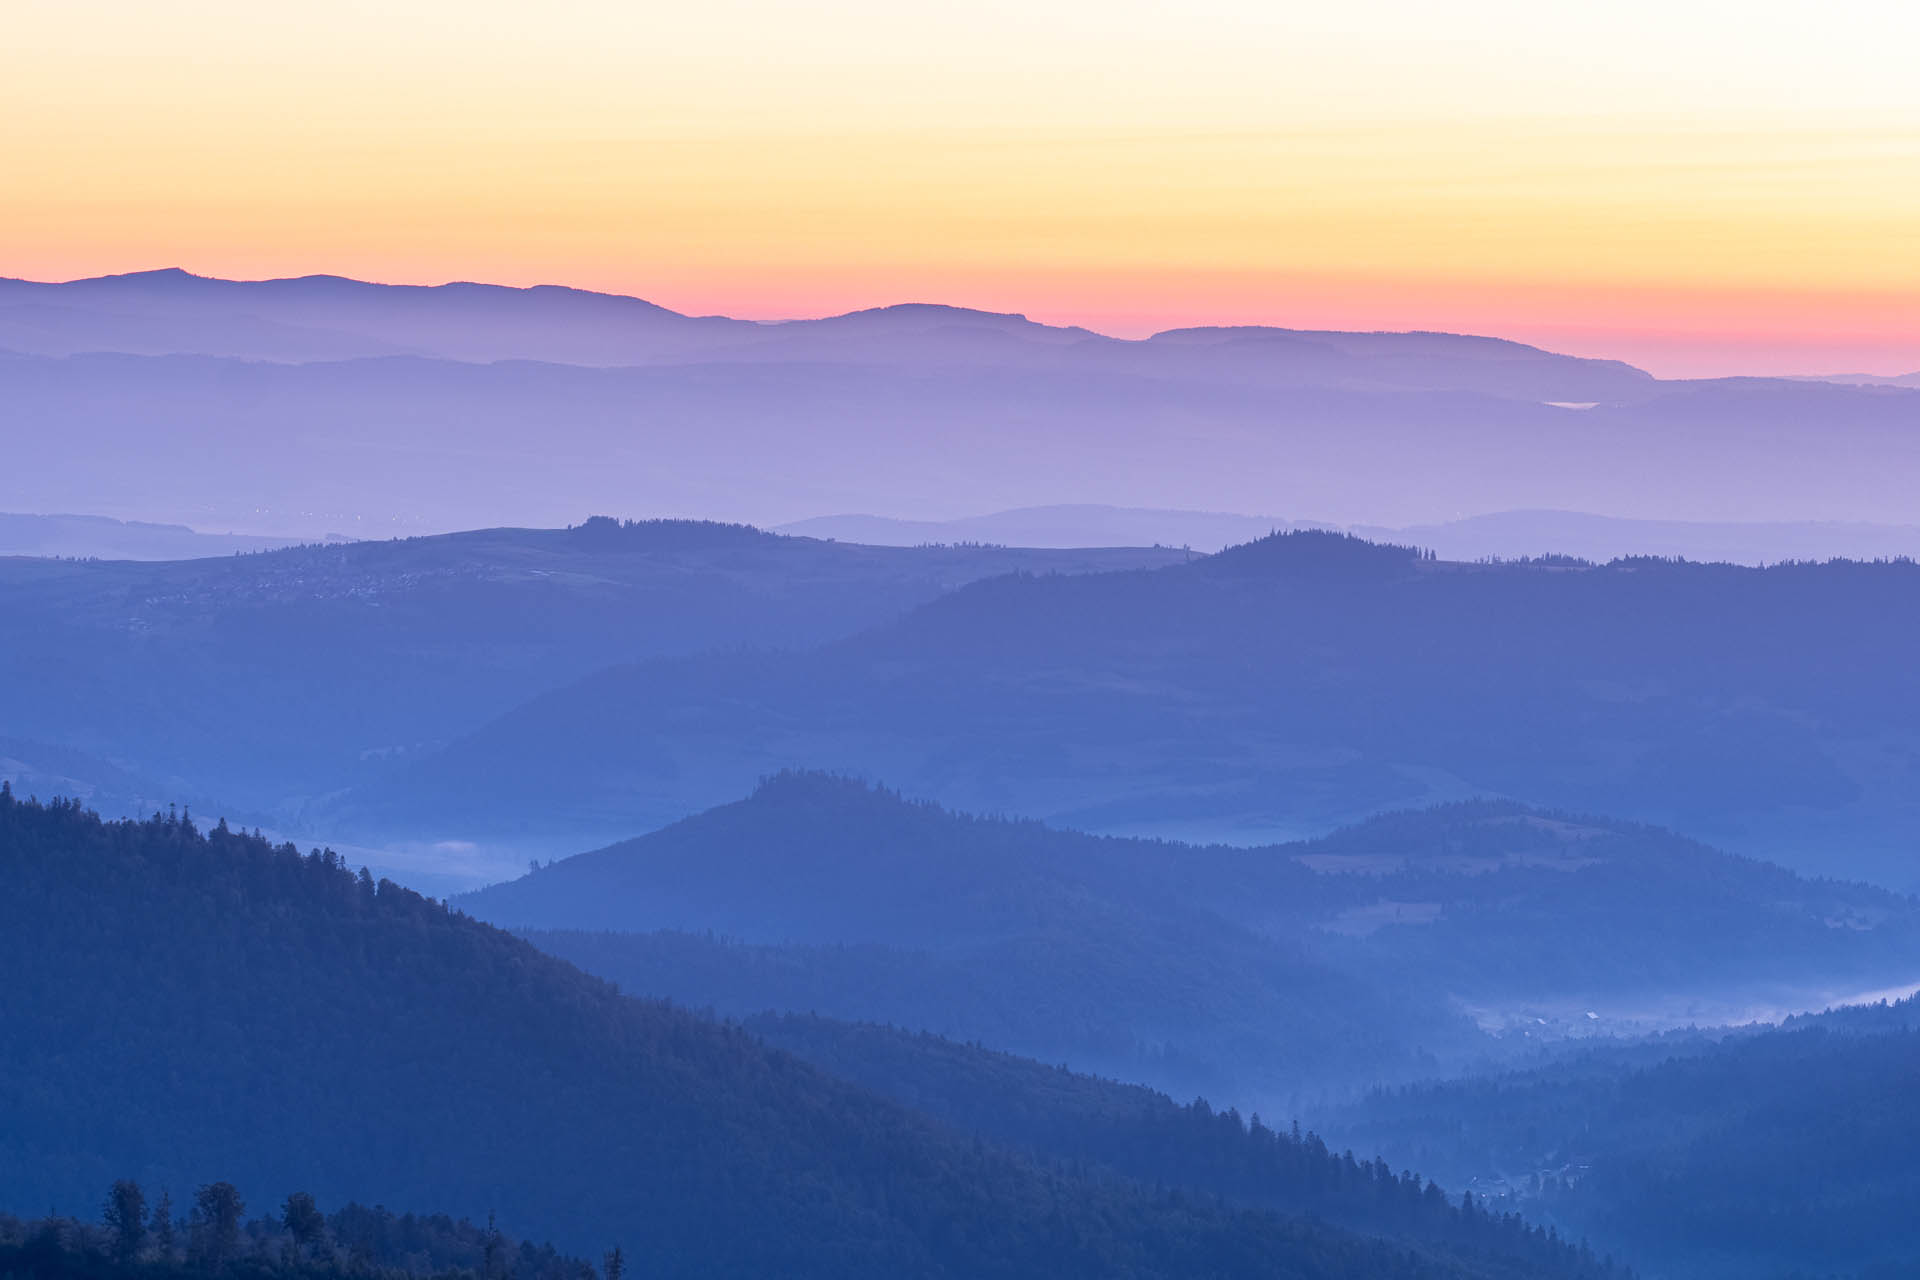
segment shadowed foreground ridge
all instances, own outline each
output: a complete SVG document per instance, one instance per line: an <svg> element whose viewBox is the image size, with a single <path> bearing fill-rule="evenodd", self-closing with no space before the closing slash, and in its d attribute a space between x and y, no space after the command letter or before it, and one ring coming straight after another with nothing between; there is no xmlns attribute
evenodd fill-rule
<svg viewBox="0 0 1920 1280"><path fill-rule="evenodd" d="M971 1140L726 1027L636 1000L438 902L345 869L338 859L171 817L107 824L73 804L21 802L0 788L0 961L15 978L0 995L0 1111L26 1120L1 1139L0 1196L90 1205L115 1176L185 1188L215 1172L241 1185L304 1186L324 1201L502 1206L502 1225L585 1251L626 1240L638 1274L670 1276L1112 1276L1453 1277L1591 1274L1593 1265L1562 1249L1558 1266L1476 1259L1459 1252L1371 1240L1302 1220L1231 1210L1202 1195L1156 1194L1118 1178L1080 1177ZM1486 1218L1494 1238L1529 1239L1516 1223Z"/></svg>
<svg viewBox="0 0 1920 1280"><path fill-rule="evenodd" d="M485 1280L598 1280L594 1265L529 1240L516 1241L490 1222L483 1225L442 1214L399 1213L352 1203L327 1214L309 1193L295 1192L276 1202L251 1203L230 1182L209 1183L180 1203L164 1188L149 1205L147 1191L131 1180L118 1179L108 1193L99 1225L71 1218L20 1219L0 1213L0 1276L53 1280L159 1280L218 1275L256 1280ZM608 1266L605 1280L619 1280L614 1271L617 1264Z"/></svg>

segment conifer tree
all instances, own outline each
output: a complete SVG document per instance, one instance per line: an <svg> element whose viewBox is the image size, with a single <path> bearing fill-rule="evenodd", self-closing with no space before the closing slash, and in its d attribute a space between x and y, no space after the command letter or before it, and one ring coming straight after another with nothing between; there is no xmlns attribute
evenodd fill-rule
<svg viewBox="0 0 1920 1280"><path fill-rule="evenodd" d="M128 1179L119 1179L112 1185L106 1204L102 1220L111 1233L114 1255L123 1263L132 1261L139 1251L146 1229L146 1206L143 1192L137 1183Z"/></svg>
<svg viewBox="0 0 1920 1280"><path fill-rule="evenodd" d="M199 1188L195 1198L196 1238L197 1249L206 1263L214 1267L222 1266L236 1254L238 1246L240 1224L245 1208L237 1189L230 1182L220 1181Z"/></svg>
<svg viewBox="0 0 1920 1280"><path fill-rule="evenodd" d="M282 1224L299 1247L306 1248L322 1239L325 1232L325 1220L311 1194L306 1192L294 1192L288 1196L283 1206L281 1218Z"/></svg>
<svg viewBox="0 0 1920 1280"><path fill-rule="evenodd" d="M160 1198L153 1211L150 1225L157 1256L162 1263L172 1262L175 1252L175 1235L172 1204L169 1191L163 1188Z"/></svg>

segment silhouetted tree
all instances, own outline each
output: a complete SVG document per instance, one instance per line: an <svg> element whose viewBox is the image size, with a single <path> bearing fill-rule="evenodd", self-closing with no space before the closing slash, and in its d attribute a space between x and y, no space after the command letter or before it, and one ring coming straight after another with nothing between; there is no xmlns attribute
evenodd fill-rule
<svg viewBox="0 0 1920 1280"><path fill-rule="evenodd" d="M169 1191L163 1188L161 1196L153 1211L151 1219L151 1230L157 1255L161 1262L171 1262L175 1252L175 1235L172 1204Z"/></svg>
<svg viewBox="0 0 1920 1280"><path fill-rule="evenodd" d="M482 1274L483 1280L491 1280L499 1274L499 1263L502 1244L502 1237L497 1228L494 1214L491 1210L488 1215L484 1247Z"/></svg>
<svg viewBox="0 0 1920 1280"><path fill-rule="evenodd" d="M146 1206L143 1192L136 1182L125 1178L115 1182L110 1190L102 1219L112 1236L112 1245L115 1256L124 1263L132 1260L138 1254L146 1229Z"/></svg>
<svg viewBox="0 0 1920 1280"><path fill-rule="evenodd" d="M326 1224L313 1196L306 1192L294 1192L287 1197L282 1210L282 1224L296 1244L304 1248L312 1246L324 1237Z"/></svg>
<svg viewBox="0 0 1920 1280"><path fill-rule="evenodd" d="M196 1247L203 1261L213 1267L223 1266L237 1251L240 1224L245 1207L236 1188L230 1182L220 1181L201 1187L196 1194L195 1205Z"/></svg>

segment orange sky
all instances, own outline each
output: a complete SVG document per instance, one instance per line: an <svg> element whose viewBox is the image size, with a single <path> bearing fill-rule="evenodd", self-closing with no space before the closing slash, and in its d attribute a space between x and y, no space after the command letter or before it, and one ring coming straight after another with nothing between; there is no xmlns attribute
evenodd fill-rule
<svg viewBox="0 0 1920 1280"><path fill-rule="evenodd" d="M1352 0L1338 7L1200 0L1183 6L1086 0L941 8L835 0L804 7L726 0L677 9L591 0L307 4L14 0L0 57L0 143L0 274L52 279L169 265L241 277L331 272L392 281L556 282L635 293L683 310L777 318L906 300L945 300L1132 334L1193 322L1468 330L1503 334L1679 373L1920 370L1920 91L1911 70L1920 6L1857 0L1837 15L1809 3L1623 0L1605 9L1485 0Z"/></svg>

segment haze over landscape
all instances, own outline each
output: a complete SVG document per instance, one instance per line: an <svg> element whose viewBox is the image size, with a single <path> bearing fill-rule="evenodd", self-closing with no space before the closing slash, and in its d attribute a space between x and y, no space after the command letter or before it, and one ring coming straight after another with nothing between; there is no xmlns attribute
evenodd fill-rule
<svg viewBox="0 0 1920 1280"><path fill-rule="evenodd" d="M1187 329L1132 341L945 306L912 305L780 325L684 316L638 300L559 289L403 288L324 278L232 283L168 270L52 285L0 281L0 377L21 463L0 480L0 510L98 515L283 539L384 536L502 524L560 525L588 511L699 516L774 525L850 511L910 512L941 519L1057 502L1260 512L1381 532L1530 507L1682 522L1907 524L1920 458L1908 433L1920 388L1784 379L1661 380L1620 362L1568 357L1509 341L1433 333L1333 333L1238 327ZM1508 541L1503 555L1565 550Z"/></svg>
<svg viewBox="0 0 1920 1280"><path fill-rule="evenodd" d="M1920 1101L1920 505L1920 118L1912 5L1625 1L1604 11L1524 4L1001 3L948 11L871 3L273 5L25 2L1 48L0 379L0 1275L68 1280L847 1280L1887 1280L1920 1272Z"/></svg>

